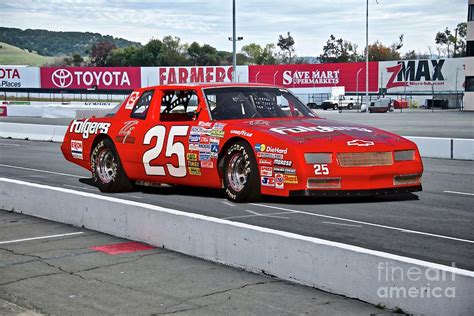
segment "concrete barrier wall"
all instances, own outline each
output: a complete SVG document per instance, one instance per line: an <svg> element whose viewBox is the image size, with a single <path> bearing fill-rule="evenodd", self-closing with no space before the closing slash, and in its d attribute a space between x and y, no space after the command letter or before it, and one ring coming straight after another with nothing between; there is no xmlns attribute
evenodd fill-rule
<svg viewBox="0 0 474 316"><path fill-rule="evenodd" d="M415 137L409 136L408 138L416 143L420 151L421 156L427 158L442 158L449 159L474 160L474 139L458 139L442 138L420 137ZM0 137L8 137L16 139L27 139L34 140L55 141L62 142L67 126L40 125L34 124L8 123L0 122ZM107 110L97 110L97 115L106 114ZM81 116L80 110L78 115ZM92 113L87 111L86 114Z"/></svg>
<svg viewBox="0 0 474 316"><path fill-rule="evenodd" d="M430 315L474 315L474 302L471 297L474 292L474 272L320 239L189 213L157 206L88 193L53 187L4 178L0 178L0 208L87 228L177 251L186 254L255 272L273 275L279 278L302 284L376 304L382 304L390 308L399 307L408 312ZM414 269L424 276L419 279L406 277ZM391 266L404 273L387 274ZM445 275L436 279L435 275Z"/></svg>
<svg viewBox="0 0 474 316"><path fill-rule="evenodd" d="M12 123L0 122L0 137L5 138L21 139L25 139L39 141L45 141L62 142L68 126L54 125L24 124L16 123Z"/></svg>

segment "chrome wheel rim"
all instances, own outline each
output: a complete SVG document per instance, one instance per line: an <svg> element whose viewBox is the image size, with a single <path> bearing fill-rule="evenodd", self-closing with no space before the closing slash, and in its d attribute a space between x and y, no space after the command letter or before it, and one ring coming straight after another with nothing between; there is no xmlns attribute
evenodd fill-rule
<svg viewBox="0 0 474 316"><path fill-rule="evenodd" d="M240 192L245 186L247 182L248 178L248 173L246 170L246 163L245 159L241 153L235 153L230 159L228 164L227 171L227 178L228 182L232 189L236 192Z"/></svg>
<svg viewBox="0 0 474 316"><path fill-rule="evenodd" d="M105 184L109 183L115 179L116 173L116 165L115 161L114 156L111 150L104 148L97 154L96 172L101 182Z"/></svg>

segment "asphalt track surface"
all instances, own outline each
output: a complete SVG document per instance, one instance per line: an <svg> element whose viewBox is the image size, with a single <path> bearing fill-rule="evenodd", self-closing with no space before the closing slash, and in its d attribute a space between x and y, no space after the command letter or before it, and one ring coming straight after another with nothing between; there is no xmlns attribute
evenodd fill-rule
<svg viewBox="0 0 474 316"><path fill-rule="evenodd" d="M183 187L141 188L133 192L113 195L116 197L229 220L335 241L404 256L457 267L474 271L474 162L436 159L424 159L425 171L423 178L423 192L398 196L378 198L296 199L266 197L258 203L242 204L231 203L224 198L224 191ZM4 177L81 191L102 194L92 183L89 172L68 162L63 158L57 143L22 141L1 139L0 144L0 175Z"/></svg>
<svg viewBox="0 0 474 316"><path fill-rule="evenodd" d="M313 110L317 115L324 118L367 125L383 129L404 136L440 137L447 138L461 138L474 139L474 112L461 112L457 110L435 110L433 113L431 110L409 109L405 109L401 113L399 109L389 113L360 113L355 110L348 111L346 110L341 113L333 110ZM0 124L4 122L32 124L68 125L72 119L58 118L17 117L16 117L0 117Z"/></svg>

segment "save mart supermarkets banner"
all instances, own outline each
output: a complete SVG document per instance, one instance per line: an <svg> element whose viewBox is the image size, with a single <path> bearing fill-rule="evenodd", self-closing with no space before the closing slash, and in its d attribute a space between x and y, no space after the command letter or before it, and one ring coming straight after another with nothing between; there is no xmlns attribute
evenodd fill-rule
<svg viewBox="0 0 474 316"><path fill-rule="evenodd" d="M40 67L27 67L5 66L0 66L0 87L8 89L15 88L40 88Z"/></svg>
<svg viewBox="0 0 474 316"><path fill-rule="evenodd" d="M365 63L333 63L329 64L302 64L280 65L251 65L248 72L249 82L256 83L274 84L292 89L305 88L320 88L338 86L344 86L346 92L365 91L365 71L366 67ZM379 62L369 62L369 91L374 92L378 92L378 76Z"/></svg>

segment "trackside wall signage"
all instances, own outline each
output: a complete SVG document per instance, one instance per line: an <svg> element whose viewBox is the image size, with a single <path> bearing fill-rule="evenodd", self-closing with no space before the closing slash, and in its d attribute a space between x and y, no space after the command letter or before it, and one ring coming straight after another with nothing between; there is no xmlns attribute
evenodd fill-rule
<svg viewBox="0 0 474 316"><path fill-rule="evenodd" d="M40 88L40 77L39 73L40 71L38 67L22 67L4 66L0 66L0 88Z"/></svg>
<svg viewBox="0 0 474 316"><path fill-rule="evenodd" d="M290 88L315 88L339 86L344 86L346 92L353 92L365 90L365 63L334 63L332 64L305 64L249 66L249 82L256 82L260 83L281 85ZM369 91L378 91L378 62L371 62L369 65ZM359 79L357 83L357 72L359 72Z"/></svg>
<svg viewBox="0 0 474 316"><path fill-rule="evenodd" d="M99 89L124 90L129 90L141 87L141 82L140 67L134 67L68 67L66 68L41 68L41 87L51 89L84 89L91 88L95 86Z"/></svg>
<svg viewBox="0 0 474 316"><path fill-rule="evenodd" d="M465 58L455 58L453 59L414 60L380 62L380 69L381 73L380 77L381 85L387 89L387 93L393 92L414 91L455 91L457 81L457 91L464 91Z"/></svg>

